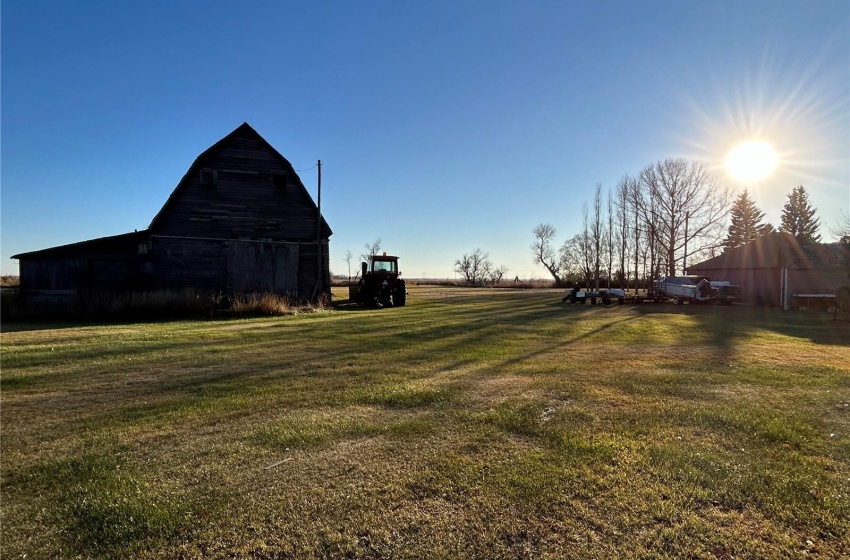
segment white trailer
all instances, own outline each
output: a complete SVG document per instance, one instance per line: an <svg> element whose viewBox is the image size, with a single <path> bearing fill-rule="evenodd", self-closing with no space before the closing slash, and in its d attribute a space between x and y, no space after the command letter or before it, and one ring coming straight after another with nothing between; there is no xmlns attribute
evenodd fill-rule
<svg viewBox="0 0 850 560"><path fill-rule="evenodd" d="M716 293L716 289L713 288L710 281L706 277L683 276L669 276L657 280L657 288L660 293L675 304L694 302L707 302L711 300Z"/></svg>

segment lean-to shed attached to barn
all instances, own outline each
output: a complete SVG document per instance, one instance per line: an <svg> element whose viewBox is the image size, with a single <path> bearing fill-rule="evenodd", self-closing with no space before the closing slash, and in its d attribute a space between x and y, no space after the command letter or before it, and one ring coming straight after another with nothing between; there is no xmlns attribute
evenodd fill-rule
<svg viewBox="0 0 850 560"><path fill-rule="evenodd" d="M244 123L198 156L146 230L15 255L20 262L21 292L29 298L67 299L97 291L195 290L228 293L272 292L307 300L329 291L329 238L332 232L291 164L249 125Z"/></svg>

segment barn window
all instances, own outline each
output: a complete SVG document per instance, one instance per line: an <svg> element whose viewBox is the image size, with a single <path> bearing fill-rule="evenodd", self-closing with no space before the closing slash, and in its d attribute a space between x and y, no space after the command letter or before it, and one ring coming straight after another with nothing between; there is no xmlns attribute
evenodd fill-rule
<svg viewBox="0 0 850 560"><path fill-rule="evenodd" d="M138 244L138 255L144 255L148 254L151 248L150 243L148 242L142 242Z"/></svg>
<svg viewBox="0 0 850 560"><path fill-rule="evenodd" d="M287 185L287 178L286 174L281 173L277 173L273 175L273 184L276 189L285 190Z"/></svg>
<svg viewBox="0 0 850 560"><path fill-rule="evenodd" d="M217 169L205 168L200 169L200 176L199 178L200 184L212 186L217 184Z"/></svg>

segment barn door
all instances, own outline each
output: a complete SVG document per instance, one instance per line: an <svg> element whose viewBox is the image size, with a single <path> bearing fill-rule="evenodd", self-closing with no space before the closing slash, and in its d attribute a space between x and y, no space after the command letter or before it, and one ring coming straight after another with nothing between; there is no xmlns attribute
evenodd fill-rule
<svg viewBox="0 0 850 560"><path fill-rule="evenodd" d="M298 277L299 245L290 243L284 244L274 244L274 261L275 265L274 288L276 292L288 294L298 296Z"/></svg>
<svg viewBox="0 0 850 560"><path fill-rule="evenodd" d="M238 293L261 292L270 292L274 290L274 252L271 244L251 242L231 241L228 245L228 283L231 290Z"/></svg>
<svg viewBox="0 0 850 560"><path fill-rule="evenodd" d="M262 243L243 241L230 241L228 245L228 281L230 290L238 293L269 292L286 293L297 296L298 286L298 269L299 249L297 244L285 243Z"/></svg>

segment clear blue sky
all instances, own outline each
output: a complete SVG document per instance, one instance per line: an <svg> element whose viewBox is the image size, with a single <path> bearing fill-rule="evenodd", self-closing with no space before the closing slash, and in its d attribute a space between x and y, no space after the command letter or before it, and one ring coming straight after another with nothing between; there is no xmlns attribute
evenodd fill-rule
<svg viewBox="0 0 850 560"><path fill-rule="evenodd" d="M581 229L581 203L590 198L598 181L608 190L624 175L668 156L700 159L718 167L734 144L755 136L772 142L782 158L776 173L750 188L756 202L776 226L788 191L804 184L821 219L823 237L850 207L850 9L847 1L502 1L351 2L217 1L84 1L4 0L2 7L2 274L17 274L13 254L146 228L197 155L246 120L291 162L315 197L315 161L323 161L323 211L334 232L331 242L331 271L346 274L345 250L359 256L365 243L381 238L384 250L400 255L407 277L453 277L453 260L478 247L519 277L547 276L531 257L532 228L545 221L557 227L559 243Z"/></svg>

